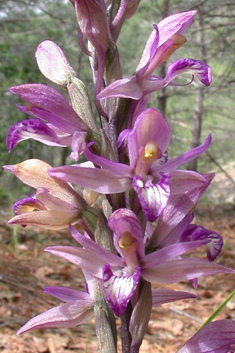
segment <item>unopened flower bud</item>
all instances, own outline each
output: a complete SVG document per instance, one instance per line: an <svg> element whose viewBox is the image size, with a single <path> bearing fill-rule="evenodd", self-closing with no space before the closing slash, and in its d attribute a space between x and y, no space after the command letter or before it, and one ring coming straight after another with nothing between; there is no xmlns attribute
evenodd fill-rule
<svg viewBox="0 0 235 353"><path fill-rule="evenodd" d="M61 86L67 87L68 83L71 81L72 77L76 75L75 71L72 68L69 64L63 52L59 46L54 42L49 40L45 40L38 46L35 54L38 66L40 70L46 78L57 84Z"/></svg>

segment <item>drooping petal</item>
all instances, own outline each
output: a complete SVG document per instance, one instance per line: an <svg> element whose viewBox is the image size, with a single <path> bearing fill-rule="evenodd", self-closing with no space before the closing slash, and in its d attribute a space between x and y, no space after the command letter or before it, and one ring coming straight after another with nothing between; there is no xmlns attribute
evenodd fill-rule
<svg viewBox="0 0 235 353"><path fill-rule="evenodd" d="M152 305L155 306L159 306L163 304L179 300L183 299L196 298L197 296L191 293L182 291L177 291L165 288L154 288L156 289L152 289Z"/></svg>
<svg viewBox="0 0 235 353"><path fill-rule="evenodd" d="M59 46L55 42L48 40L44 40L46 41L41 42L37 48L35 54L38 66L43 75L54 83L58 84L58 85L67 87L68 83L71 81L71 77L76 75L75 71L72 68L69 64L63 52Z"/></svg>
<svg viewBox="0 0 235 353"><path fill-rule="evenodd" d="M91 298L89 294L87 293L72 289L65 287L46 286L43 290L44 292L49 294L54 297L64 302L72 303L73 302L77 300L81 300L87 301L91 300Z"/></svg>
<svg viewBox="0 0 235 353"><path fill-rule="evenodd" d="M219 265L215 263L199 259L189 258L180 259L172 260L162 263L155 267L142 270L142 275L144 279L150 282L165 284L169 284L181 281L185 281L209 275L220 273L234 273L235 271L229 268Z"/></svg>
<svg viewBox="0 0 235 353"><path fill-rule="evenodd" d="M196 224L190 224L185 230L181 237L181 241L189 241L206 239L208 240L208 244L206 246L207 256L209 261L213 261L219 254L222 248L223 244L223 240L221 236L217 233L213 231L205 229L205 228L201 226L197 226Z"/></svg>
<svg viewBox="0 0 235 353"><path fill-rule="evenodd" d="M106 297L109 303L111 308L115 314L115 315L119 316L123 315L126 309L127 305L129 301L133 295L138 284L141 276L140 270L138 266L136 268L136 272L132 275L127 275L118 276L114 275L111 269L109 264L105 264L103 271L103 286Z"/></svg>
<svg viewBox="0 0 235 353"><path fill-rule="evenodd" d="M217 321L211 322L202 328L190 339L176 352L178 353L222 353L233 352L235 347L235 321L231 320L219 320Z"/></svg>
<svg viewBox="0 0 235 353"><path fill-rule="evenodd" d="M42 122L38 119L29 119L13 124L8 131L7 136L7 147L9 152L21 141L29 139L33 139L41 142L47 145L52 146L61 146L59 137L55 134L53 130L49 128L46 124Z"/></svg>
<svg viewBox="0 0 235 353"><path fill-rule="evenodd" d="M179 75L187 73L197 77L201 82L207 86L209 86L211 83L212 78L211 73L211 67L209 66L205 63L201 61L193 59L188 59L180 58L180 59L172 64L168 67L167 73L164 79L165 84L169 84L173 79Z"/></svg>
<svg viewBox="0 0 235 353"><path fill-rule="evenodd" d="M54 168L50 170L49 174L62 180L73 183L79 186L88 188L104 194L108 194L125 192L131 188L132 183L132 179L128 177L124 177L116 174L108 170L103 169L82 167L78 165L73 165L69 166L65 166Z"/></svg>
<svg viewBox="0 0 235 353"><path fill-rule="evenodd" d="M78 300L71 303L67 303L51 309L33 318L22 327L16 334L21 334L27 331L40 328L46 328L51 327L55 328L66 327L74 327L82 323L92 316L93 312L93 300Z"/></svg>
<svg viewBox="0 0 235 353"><path fill-rule="evenodd" d="M144 185L143 181L138 175L134 177L133 182L133 188L138 195L141 206L147 220L151 222L155 221L162 213L166 207L170 196L170 176L160 173L160 178L158 182L154 184L152 180L148 180Z"/></svg>

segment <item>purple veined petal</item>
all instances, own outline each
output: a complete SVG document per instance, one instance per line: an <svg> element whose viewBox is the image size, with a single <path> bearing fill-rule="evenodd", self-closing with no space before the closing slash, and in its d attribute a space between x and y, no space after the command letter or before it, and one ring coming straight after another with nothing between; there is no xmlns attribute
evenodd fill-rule
<svg viewBox="0 0 235 353"><path fill-rule="evenodd" d="M175 170L170 173L171 177L171 195L177 194L179 193L183 193L192 189L197 188L204 184L206 181L205 177L197 172L185 170Z"/></svg>
<svg viewBox="0 0 235 353"><path fill-rule="evenodd" d="M152 174L153 176L157 176L157 172L161 171L166 173L171 171L188 162L198 157L203 153L209 148L211 142L212 136L210 133L209 135L205 141L205 142L201 144L201 145L186 152L162 165L155 167L153 171L153 167L152 169Z"/></svg>
<svg viewBox="0 0 235 353"><path fill-rule="evenodd" d="M120 176L131 178L133 177L134 171L131 167L125 164L115 162L99 156L91 152L89 148L94 144L94 142L90 142L87 146L84 152L85 157L96 165L98 165Z"/></svg>
<svg viewBox="0 0 235 353"><path fill-rule="evenodd" d="M144 259L144 253L143 238L141 225L139 220L135 214L130 210L123 208L124 209L119 209L114 212L108 220L108 224L111 229L114 233L114 244L118 253L125 258L125 254L124 254L122 249L119 244L120 238L125 234L131 234L132 238L136 241L136 247L135 251L138 255L138 259ZM127 253L130 255L130 252Z"/></svg>
<svg viewBox="0 0 235 353"><path fill-rule="evenodd" d="M197 298L197 296L191 293L182 291L177 291L165 288L154 288L156 289L152 289L152 304L154 307L159 306L166 303L173 302L178 300L194 298Z"/></svg>
<svg viewBox="0 0 235 353"><path fill-rule="evenodd" d="M78 130L86 130L86 127L83 122L78 116L72 108L69 103L58 91L53 88L43 84L29 83L15 86L11 86L9 89L10 92L19 96L20 98L36 108L41 109L45 111L50 112L55 116L59 117L60 119L64 120L64 123L69 122L73 128L72 133L75 129ZM31 108L29 106L29 111Z"/></svg>
<svg viewBox="0 0 235 353"><path fill-rule="evenodd" d="M136 268L136 272L132 275L123 275L120 277L114 275L109 265L110 264L105 264L103 271L103 288L107 299L109 303L111 308L115 314L115 315L119 316L123 315L126 309L128 303L133 295L138 284L141 276L140 270L138 266Z"/></svg>
<svg viewBox="0 0 235 353"><path fill-rule="evenodd" d="M197 188L189 190L190 191L183 193L185 194L172 195L168 204L164 211L158 220L157 225L154 230L150 241L152 249L158 248L161 244L161 247L166 246L163 244L171 244L170 239L171 233L175 228L188 214L192 213L195 206L199 199L207 188L214 177L213 173L209 174L204 175L206 181L205 184Z"/></svg>
<svg viewBox="0 0 235 353"><path fill-rule="evenodd" d="M54 297L64 302L72 303L77 300L83 301L88 301L92 300L89 294L87 293L72 289L64 287L46 286L43 290L44 292L49 294Z"/></svg>
<svg viewBox="0 0 235 353"><path fill-rule="evenodd" d="M102 270L106 262L106 258L102 259L98 257L95 253L88 250L72 246L49 246L51 247L47 247L44 251L48 252L54 255L62 258L74 264L75 265L88 271L94 276L100 278L102 278Z"/></svg>
<svg viewBox="0 0 235 353"><path fill-rule="evenodd" d="M163 248L173 244L179 243L181 241L186 241L181 239L182 235L187 226L190 224L194 217L193 213L188 213L183 219L179 220L179 223L175 225L175 226L171 232L165 234L165 239L164 237L158 245L158 248Z"/></svg>
<svg viewBox="0 0 235 353"><path fill-rule="evenodd" d="M130 99L139 100L143 95L143 94L142 90L137 81L137 80L136 76L132 76L130 77L118 80L115 81L103 89L97 96L98 99L101 100L106 98L115 97L132 98Z"/></svg>
<svg viewBox="0 0 235 353"><path fill-rule="evenodd" d="M177 351L177 353L222 353L233 352L235 347L235 321L226 319L228 320L220 320L211 322L202 328Z"/></svg>
<svg viewBox="0 0 235 353"><path fill-rule="evenodd" d="M128 141L128 146L130 163L131 167L135 168L138 160L139 160L140 148L145 146L148 142L152 141L157 144L157 148L163 153L167 148L171 138L171 134L169 125L167 121L161 113L157 110L153 108L149 108L140 114L136 121L133 129L129 136Z"/></svg>
<svg viewBox="0 0 235 353"><path fill-rule="evenodd" d="M137 194L143 211L147 220L151 222L155 221L162 213L166 207L170 196L170 176L160 173L160 180L155 184L152 183L152 180L149 180L144 184L143 180L137 175L133 180L133 188Z"/></svg>
<svg viewBox="0 0 235 353"><path fill-rule="evenodd" d="M189 242L183 242L175 244L169 245L169 246L151 253L146 256L145 258L142 262L142 269L153 268L173 258L176 258L183 254L196 248L205 245L210 241L206 239L201 239L203 240L197 240Z"/></svg>
<svg viewBox="0 0 235 353"><path fill-rule="evenodd" d="M109 261L108 262L111 266L118 267L124 267L125 265L125 261L120 257L115 254L112 253L99 245L89 238L84 236L84 235L79 233L74 227L70 226L70 230L71 234L76 241L83 247L92 253L92 252L96 254L96 256L100 258L101 260L105 258L105 261Z"/></svg>
<svg viewBox="0 0 235 353"><path fill-rule="evenodd" d="M205 63L201 61L193 59L188 59L180 58L180 59L169 66L165 77L164 80L165 83L168 84L176 77L179 75L188 73L192 75L197 77L201 82L207 86L211 84L212 77L211 76L211 67L209 66Z"/></svg>
<svg viewBox="0 0 235 353"><path fill-rule="evenodd" d="M65 166L53 168L49 171L49 175L53 176L62 180L73 183L76 185L94 190L100 193L106 194L119 193L124 192L130 189L132 185L132 179L128 177L124 177L116 174L108 170L95 168L88 168L75 165L70 166Z"/></svg>
<svg viewBox="0 0 235 353"><path fill-rule="evenodd" d="M197 11L193 10L191 11L183 12L174 14L167 17L162 20L157 24L159 32L159 41L158 48L175 34L183 34L190 26Z"/></svg>
<svg viewBox="0 0 235 353"><path fill-rule="evenodd" d="M213 231L205 229L205 228L201 226L197 226L196 224L190 224L185 230L181 237L181 241L190 241L206 239L208 240L208 244L206 246L207 256L209 261L213 261L219 254L222 248L223 244L223 240L221 236L217 233Z"/></svg>
<svg viewBox="0 0 235 353"><path fill-rule="evenodd" d="M52 129L49 128L46 124L42 122L38 119L29 119L13 124L8 131L7 136L7 147L9 152L21 141L29 139L33 139L43 143L50 146L63 146L59 143L59 139Z"/></svg>
<svg viewBox="0 0 235 353"><path fill-rule="evenodd" d="M45 312L36 316L26 323L17 333L18 335L30 330L41 328L47 328L51 327L55 328L66 327L74 327L82 323L92 316L93 312L93 300L78 300L70 303L63 304L57 307L52 308Z"/></svg>
<svg viewBox="0 0 235 353"><path fill-rule="evenodd" d="M72 134L76 131L80 131L82 132L86 131L86 128L85 128L83 123L80 124L79 119L75 125L70 120L69 122L68 116L61 117L52 113L36 107L32 107L31 110L35 116L41 119L46 121L51 124L64 133Z"/></svg>
<svg viewBox="0 0 235 353"><path fill-rule="evenodd" d="M67 87L68 83L71 81L71 77L76 75L75 71L72 68L69 64L63 52L59 46L54 42L49 40L45 40L39 44L36 50L35 54L38 66L43 75L54 83L58 84L58 85Z"/></svg>
<svg viewBox="0 0 235 353"><path fill-rule="evenodd" d="M181 281L186 281L204 276L206 276L221 273L234 273L235 271L231 269L221 265L203 260L199 259L189 258L180 259L172 260L162 263L154 268L142 269L142 277L146 280L150 282L161 284L170 284L175 283Z"/></svg>
<svg viewBox="0 0 235 353"><path fill-rule="evenodd" d="M43 203L35 198L35 194L32 194L34 195L19 200L13 204L12 208L15 215L18 215L23 213L30 212L34 210L45 210Z"/></svg>

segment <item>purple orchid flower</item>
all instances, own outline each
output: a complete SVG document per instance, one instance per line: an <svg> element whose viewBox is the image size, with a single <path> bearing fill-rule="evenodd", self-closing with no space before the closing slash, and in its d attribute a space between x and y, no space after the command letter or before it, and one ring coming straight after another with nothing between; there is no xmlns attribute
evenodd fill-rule
<svg viewBox="0 0 235 353"><path fill-rule="evenodd" d="M35 159L31 159L15 165L10 165L4 166L4 169L12 173L27 185L36 189L36 193L29 197L27 197L16 202L13 206L13 211L17 215L10 220L9 219L8 224L36 225L48 229L60 229L67 228L69 224L81 223L81 213L85 203L81 196L67 183L52 177L48 176L48 172L51 168L51 166L44 162Z"/></svg>
<svg viewBox="0 0 235 353"><path fill-rule="evenodd" d="M170 284L180 281L191 280L206 275L218 273L233 273L234 271L230 269L214 263L199 259L191 258L180 258L181 255L191 250L203 245L207 245L210 240L206 238L199 240L176 243L154 251L146 255L145 252L141 225L137 217L131 210L123 209L119 209L113 213L108 222L109 226L114 233L114 244L119 256L108 251L97 244L87 236L81 235L75 228L70 227L71 233L75 239L83 248L71 246L51 246L44 250L65 259L74 264L88 271L94 276L103 279L103 287L110 305L116 315L121 316L125 311L128 302L132 299L134 306L138 298L138 287L141 277L148 282L162 284ZM153 291L153 305L160 305L163 300L162 293L158 291ZM181 294L172 291L166 299L172 301L177 299ZM190 297L191 294L184 294L182 296Z"/></svg>
<svg viewBox="0 0 235 353"><path fill-rule="evenodd" d="M175 170L180 166L199 156L210 146L211 136L200 146L185 153L171 161L167 161L166 156L166 151L171 138L171 132L167 121L159 111L153 108L150 108L140 114L136 120L133 129L126 132L126 137L128 141L128 153L130 165L114 162L93 154L89 147L91 147L92 143L88 145L84 152L86 158L100 168L89 167L87 163L85 164L58 167L51 170L49 174L59 178L96 191L105 194L120 193L129 190L133 187L138 196L140 204L148 221L153 221L160 216L167 204L171 195L177 194L199 186L205 182L204 176L192 171Z"/></svg>
<svg viewBox="0 0 235 353"><path fill-rule="evenodd" d="M20 110L29 115L35 117L30 119L15 123L9 130L7 136L7 146L9 152L21 141L31 138L51 146L72 146L72 156L76 161L86 146L85 140L87 133L87 128L84 122L79 117L69 104L67 100L56 90L48 86L41 84L24 84L17 86L13 86L9 88L10 92L17 95L28 103L28 107L16 105Z"/></svg>
<svg viewBox="0 0 235 353"><path fill-rule="evenodd" d="M138 66L134 75L124 79L116 80L101 91L97 97L99 100L111 97L119 97L130 98L135 100L139 100L145 95L163 88L167 85L171 83L173 79L179 75L186 73L192 74L193 79L195 75L202 83L208 86L211 82L211 68L206 64L198 60L181 58L177 61L169 66L165 78L161 78L152 75L153 71L164 61L166 61L173 52L184 44L186 40L182 34L186 31L191 24L196 11L190 11L186 12L175 14L165 18L156 25L150 35L143 52Z"/></svg>
<svg viewBox="0 0 235 353"><path fill-rule="evenodd" d="M176 352L179 353L223 353L234 352L235 348L235 321L231 320L219 320L210 323L203 327Z"/></svg>

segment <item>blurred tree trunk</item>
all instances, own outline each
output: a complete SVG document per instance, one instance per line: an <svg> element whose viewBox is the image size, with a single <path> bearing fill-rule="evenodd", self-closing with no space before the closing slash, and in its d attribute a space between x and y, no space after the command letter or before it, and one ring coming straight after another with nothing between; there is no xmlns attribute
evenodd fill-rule
<svg viewBox="0 0 235 353"><path fill-rule="evenodd" d="M201 137L202 122L203 112L204 88L203 84L199 82L196 92L194 111L192 123L192 129L191 148L195 148L195 147L199 146ZM198 9L197 16L195 20L195 23L197 27L197 42L198 46L199 60L204 61L204 63L206 58L205 47L203 28L204 25L203 20L203 3L197 7ZM189 163L188 168L195 171L197 170L197 159L194 159Z"/></svg>

